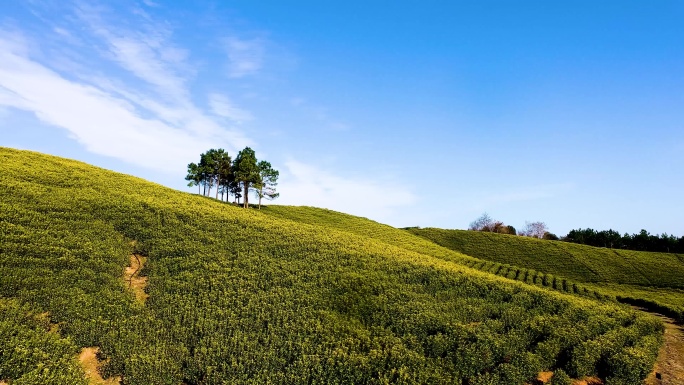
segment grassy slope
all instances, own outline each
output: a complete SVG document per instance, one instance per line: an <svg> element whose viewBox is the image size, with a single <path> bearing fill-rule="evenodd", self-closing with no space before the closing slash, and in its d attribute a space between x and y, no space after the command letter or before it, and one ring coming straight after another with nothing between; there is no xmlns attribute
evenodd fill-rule
<svg viewBox="0 0 684 385"><path fill-rule="evenodd" d="M330 228L369 238L379 242L461 264L486 272L552 289L580 294L591 297L604 298L605 294L600 294L587 285L582 285L575 281L567 279L559 280L549 273L545 274L537 271L516 265L509 260L503 259L499 262L490 259L473 257L409 232L363 218L350 215L330 210L311 207L298 207L273 205L268 207L264 207L263 212L271 216L291 220L302 223ZM583 268L572 265L567 268Z"/></svg>
<svg viewBox="0 0 684 385"><path fill-rule="evenodd" d="M569 278L576 281L588 283L587 286L612 296L648 301L680 319L684 316L684 256L676 254L643 252L600 248L557 241L549 241L491 233L429 228L423 229L407 229L410 233L421 236L447 248L479 258L502 263L506 263Z"/></svg>
<svg viewBox="0 0 684 385"><path fill-rule="evenodd" d="M584 375L638 379L650 370L660 339L661 325L622 307L552 292L474 270L456 262L473 263L477 261L399 230L354 217L336 215L335 220L309 219L313 209L273 207L263 211L245 210L69 160L34 153L0 148L0 298L0 334L21 327L28 332L0 345L0 379L16 384L75 383L80 371L68 357L80 347L97 345L109 360L104 375L121 375L128 384L301 383L452 383L466 380L472 384L523 383L542 370L561 368L577 376ZM147 255L148 301L140 305L121 278L131 252ZM35 326L34 315L46 312L52 324L58 324L59 334ZM39 361L21 358L26 346L40 345L49 340ZM19 358L24 365L18 370L11 360ZM27 317L17 322L17 310Z"/></svg>

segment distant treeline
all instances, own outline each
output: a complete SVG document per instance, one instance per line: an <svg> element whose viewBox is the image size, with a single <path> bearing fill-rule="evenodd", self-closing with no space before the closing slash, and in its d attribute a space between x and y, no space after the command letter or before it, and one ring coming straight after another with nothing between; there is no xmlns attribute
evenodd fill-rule
<svg viewBox="0 0 684 385"><path fill-rule="evenodd" d="M678 237L664 233L660 235L654 235L642 229L638 234L627 234L622 235L613 229L598 231L591 228L571 230L567 235L560 238L554 234L549 232L545 222L527 222L522 230L518 231L514 227L492 218L485 212L484 214L469 224L469 230L524 236L549 240L558 240L568 242L600 247L641 251L679 253L684 253L684 236Z"/></svg>
<svg viewBox="0 0 684 385"><path fill-rule="evenodd" d="M673 235L669 235L665 233L660 235L654 235L642 229L638 234L630 234L626 233L623 235L613 229L600 231L588 228L572 230L565 236L560 239L563 241L599 247L601 247L642 251L680 253L684 253L684 236L678 238Z"/></svg>

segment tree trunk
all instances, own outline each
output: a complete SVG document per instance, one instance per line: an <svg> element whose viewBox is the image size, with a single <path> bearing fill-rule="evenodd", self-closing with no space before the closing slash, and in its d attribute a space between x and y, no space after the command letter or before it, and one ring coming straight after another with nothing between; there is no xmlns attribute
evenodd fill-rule
<svg viewBox="0 0 684 385"><path fill-rule="evenodd" d="M259 189L259 195L258 208L260 211L261 202L263 194L263 188Z"/></svg>
<svg viewBox="0 0 684 385"><path fill-rule="evenodd" d="M201 195L201 184L198 183L198 195Z"/></svg>
<svg viewBox="0 0 684 385"><path fill-rule="evenodd" d="M216 196L217 201L218 199L219 192L220 186L220 178L217 174L216 183L217 183Z"/></svg>
<svg viewBox="0 0 684 385"><path fill-rule="evenodd" d="M244 208L248 208L248 196L249 182L244 182L244 204L243 206Z"/></svg>

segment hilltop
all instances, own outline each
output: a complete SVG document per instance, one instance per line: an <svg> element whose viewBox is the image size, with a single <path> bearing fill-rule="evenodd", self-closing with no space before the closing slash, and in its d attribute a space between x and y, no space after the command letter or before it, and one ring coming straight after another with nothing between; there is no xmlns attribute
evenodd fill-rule
<svg viewBox="0 0 684 385"><path fill-rule="evenodd" d="M127 384L313 383L424 384L530 384L541 372L554 372L554 383L592 375L612 384L638 384L651 370L662 339L663 326L658 320L630 309L573 282L534 276L524 269L485 261L444 247L422 237L369 220L315 208L272 206L260 210L242 208L204 197L176 191L146 181L66 159L31 152L0 148L0 339L0 380L12 384L85 384L88 380L76 357L97 354L102 378Z"/></svg>

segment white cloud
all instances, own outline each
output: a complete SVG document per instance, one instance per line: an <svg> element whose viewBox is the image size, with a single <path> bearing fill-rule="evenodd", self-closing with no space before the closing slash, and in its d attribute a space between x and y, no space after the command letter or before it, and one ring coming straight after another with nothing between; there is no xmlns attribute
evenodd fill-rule
<svg viewBox="0 0 684 385"><path fill-rule="evenodd" d="M216 115L226 118L236 123L241 123L252 120L253 118L249 112L238 107L226 96L218 94L211 94L209 97L209 103L212 110Z"/></svg>
<svg viewBox="0 0 684 385"><path fill-rule="evenodd" d="M67 30L63 28L59 27L54 27L53 30L56 33L60 35L65 38L71 39L73 37L71 33Z"/></svg>
<svg viewBox="0 0 684 385"><path fill-rule="evenodd" d="M188 101L178 104L165 104L158 102L146 102L146 98L117 85L114 81L90 82L79 82L67 79L48 67L30 58L27 48L19 43L21 39L5 38L8 34L0 33L0 106L11 107L33 112L43 122L66 129L72 137L82 144L90 151L124 160L134 164L171 173L182 172L189 159L193 159L207 148L222 144L231 149L239 148L251 142L239 133L223 129ZM166 81L160 76L157 83L162 84ZM146 108L146 117L140 110Z"/></svg>
<svg viewBox="0 0 684 385"><path fill-rule="evenodd" d="M184 84L184 80L174 72L170 70L164 61L159 58L160 54L153 49L148 42L124 37L111 37L109 40L112 52L121 65L141 79L159 88L159 90L180 100L187 98L186 90Z"/></svg>
<svg viewBox="0 0 684 385"><path fill-rule="evenodd" d="M153 23L146 14L140 19L136 30L130 30L118 25L110 25L103 20L102 11L94 8L83 6L76 11L80 20L89 27L92 33L99 38L104 45L103 55L107 58L115 61L123 68L155 88L159 96L180 103L189 104L189 97L186 84L188 77L193 75L192 67L187 62L189 55L188 51L172 44L169 39L172 34L166 25Z"/></svg>
<svg viewBox="0 0 684 385"><path fill-rule="evenodd" d="M393 180L342 177L330 172L293 160L284 163L287 170L283 170L284 177L278 188L282 195L277 204L302 205L307 205L327 208L351 214L363 216L383 222L390 221L397 208L411 204L416 201L416 196L403 185Z"/></svg>
<svg viewBox="0 0 684 385"><path fill-rule="evenodd" d="M241 78L256 73L262 68L264 52L264 41L258 38L252 39L241 39L234 37L226 38L226 50L229 61L229 76L235 78Z"/></svg>
<svg viewBox="0 0 684 385"><path fill-rule="evenodd" d="M29 39L20 33L6 33L0 29L0 114L3 108L18 109L31 112L41 121L64 130L89 151L152 169L174 174L183 173L187 164L208 148L222 147L233 153L247 145L253 146L253 142L238 130L227 128L225 123L240 124L254 119L251 113L222 93L209 93L208 110L203 110L196 104L190 91L197 84L189 51L171 42L172 31L165 25L156 25L149 15L127 23L106 19L105 10L82 5L76 12L76 21L48 26L55 39ZM404 185L389 178L346 177L296 161L288 161L278 190L283 194L279 203L319 206L387 221L402 207L413 203L417 199ZM265 40L229 38L225 41L230 62L230 77L240 78L255 74L262 69ZM332 120L325 109L310 106L303 98L292 102L322 125L341 130L348 128L345 124ZM36 49L49 54L37 54Z"/></svg>

